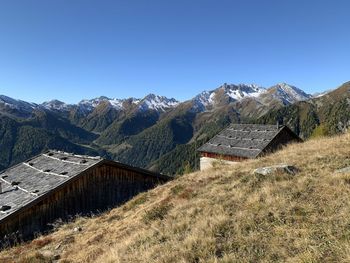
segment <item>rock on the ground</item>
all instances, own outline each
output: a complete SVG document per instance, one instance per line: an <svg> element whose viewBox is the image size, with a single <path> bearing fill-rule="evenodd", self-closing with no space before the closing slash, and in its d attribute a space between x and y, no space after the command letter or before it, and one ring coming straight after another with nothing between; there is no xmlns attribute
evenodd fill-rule
<svg viewBox="0 0 350 263"><path fill-rule="evenodd" d="M336 170L336 173L350 173L350 166L340 169Z"/></svg>
<svg viewBox="0 0 350 263"><path fill-rule="evenodd" d="M49 250L43 250L42 252L41 250L41 255L45 257L50 258L54 256L54 252Z"/></svg>
<svg viewBox="0 0 350 263"><path fill-rule="evenodd" d="M76 227L72 230L75 232L81 232L82 230L82 228L80 227Z"/></svg>
<svg viewBox="0 0 350 263"><path fill-rule="evenodd" d="M262 167L255 169L253 173L255 174L264 175L269 175L277 172L281 173L286 173L292 175L294 175L299 172L299 169L294 166L286 164L278 164L280 165L276 165L267 167Z"/></svg>

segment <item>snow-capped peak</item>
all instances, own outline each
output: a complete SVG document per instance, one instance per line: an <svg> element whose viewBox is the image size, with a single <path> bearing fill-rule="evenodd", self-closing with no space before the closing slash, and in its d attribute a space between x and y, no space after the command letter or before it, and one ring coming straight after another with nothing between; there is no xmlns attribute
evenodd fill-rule
<svg viewBox="0 0 350 263"><path fill-rule="evenodd" d="M78 107L82 110L89 112L93 111L101 102L105 102L105 101L109 102L112 107L118 110L120 110L123 108L123 104L122 106L124 100L113 98L113 99L103 96L100 97L88 100L83 100L78 103Z"/></svg>
<svg viewBox="0 0 350 263"><path fill-rule="evenodd" d="M44 108L50 110L63 111L67 110L72 106L70 105L58 100L50 100L52 101L48 101L41 104Z"/></svg>
<svg viewBox="0 0 350 263"><path fill-rule="evenodd" d="M265 89L254 84L246 85L247 84L229 85L225 83L221 88L223 88L228 96L234 100L242 100L243 98L250 97L257 97L261 95L261 94L265 92Z"/></svg>
<svg viewBox="0 0 350 263"><path fill-rule="evenodd" d="M237 85L224 83L223 85L218 88L214 90L208 91L204 91L196 96L192 101L194 102L194 107L198 110L203 111L209 107L215 105L215 100L217 96L228 96L231 102L239 101L245 98L254 98L258 97L266 91L265 89L261 87L254 84L247 85L245 84L239 84Z"/></svg>
<svg viewBox="0 0 350 263"><path fill-rule="evenodd" d="M148 94L145 98L141 99L133 98L125 99L109 98L104 96L97 98L89 100L83 100L78 103L78 108L79 107L81 111L87 112L91 112L102 102L109 102L112 107L117 110L124 110L124 103L127 102L137 106L138 110L148 110L150 109L160 111L164 111L169 108L177 106L179 102L172 98L171 99L161 96L153 94Z"/></svg>
<svg viewBox="0 0 350 263"><path fill-rule="evenodd" d="M204 91L199 94L192 99L193 103L194 101L194 106L197 110L202 111L204 111L206 108L214 103L215 91L211 90L213 91Z"/></svg>
<svg viewBox="0 0 350 263"><path fill-rule="evenodd" d="M114 98L112 99L108 99L108 101L112 106L114 108L118 110L122 109L123 107L123 100Z"/></svg>
<svg viewBox="0 0 350 263"><path fill-rule="evenodd" d="M22 110L31 111L37 107L38 106L34 103L31 103L20 100L17 100L4 95L0 95L0 104L13 109Z"/></svg>
<svg viewBox="0 0 350 263"><path fill-rule="evenodd" d="M153 94L149 94L138 103L138 108L141 110L148 110L150 109L160 111L164 111L167 109L177 106L179 102L173 98L168 98L164 96L161 96Z"/></svg>
<svg viewBox="0 0 350 263"><path fill-rule="evenodd" d="M284 83L280 83L270 88L269 90L273 90L275 96L284 100L288 103L293 103L297 101L304 101L309 99L312 97L311 95L306 93L300 89L294 86Z"/></svg>

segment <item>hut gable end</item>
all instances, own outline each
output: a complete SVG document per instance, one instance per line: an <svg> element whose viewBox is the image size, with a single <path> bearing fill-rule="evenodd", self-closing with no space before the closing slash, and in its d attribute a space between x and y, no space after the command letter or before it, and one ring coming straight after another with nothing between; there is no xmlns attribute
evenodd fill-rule
<svg viewBox="0 0 350 263"><path fill-rule="evenodd" d="M283 128L271 141L265 148L260 155L261 155L276 151L276 150L280 149L284 146L290 143L297 142L302 142L302 139L299 137L292 131L286 126L283 126Z"/></svg>

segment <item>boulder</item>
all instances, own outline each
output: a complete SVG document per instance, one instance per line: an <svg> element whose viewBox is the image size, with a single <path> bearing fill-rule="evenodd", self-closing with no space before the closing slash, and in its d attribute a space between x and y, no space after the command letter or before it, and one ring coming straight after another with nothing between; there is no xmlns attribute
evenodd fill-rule
<svg viewBox="0 0 350 263"><path fill-rule="evenodd" d="M299 169L294 166L286 164L281 164L277 165L265 167L262 167L255 169L253 173L255 174L262 175L268 175L276 173L284 173L288 174L293 175L297 174L299 171Z"/></svg>
<svg viewBox="0 0 350 263"><path fill-rule="evenodd" d="M340 169L336 170L336 173L350 173L350 166Z"/></svg>

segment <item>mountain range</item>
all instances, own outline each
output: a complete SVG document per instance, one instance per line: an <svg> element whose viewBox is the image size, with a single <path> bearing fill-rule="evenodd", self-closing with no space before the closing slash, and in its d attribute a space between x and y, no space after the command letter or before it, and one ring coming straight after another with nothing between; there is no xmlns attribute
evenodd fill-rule
<svg viewBox="0 0 350 263"><path fill-rule="evenodd" d="M45 150L51 148L85 154L99 155L137 166L148 168L169 174L181 173L186 166L195 169L198 163L198 157L195 153L195 149L223 128L233 122L245 122L274 123L278 120L287 124L304 138L311 136L313 132L326 134L340 132L350 126L348 82L335 90L313 96L291 85L282 83L266 88L255 85L237 84L225 84L215 89L202 92L191 99L183 102L153 94L148 95L141 99L132 98L120 99L102 96L94 99L83 100L76 104L69 104L56 100L37 104L14 99L3 95L0 98L0 146L2 150L0 154L0 168L5 168Z"/></svg>

